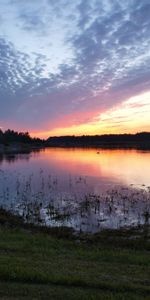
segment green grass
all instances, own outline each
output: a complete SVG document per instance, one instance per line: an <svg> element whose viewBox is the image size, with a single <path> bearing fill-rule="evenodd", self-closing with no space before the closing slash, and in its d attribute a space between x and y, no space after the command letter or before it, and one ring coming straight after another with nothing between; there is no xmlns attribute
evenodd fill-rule
<svg viewBox="0 0 150 300"><path fill-rule="evenodd" d="M34 227L21 225L21 220L17 221L14 217L10 222L7 214L7 225L4 217L5 213L1 211L0 218L2 225L0 227L0 299L29 299L66 299L79 299L128 300L138 300L149 299L150 291L149 283L150 275L150 257L149 253L150 245L148 234L148 229L116 231L104 231L100 234L90 236L84 235L74 238L69 231L65 229L60 229L49 230L45 228L41 229ZM12 223L12 228L9 227Z"/></svg>

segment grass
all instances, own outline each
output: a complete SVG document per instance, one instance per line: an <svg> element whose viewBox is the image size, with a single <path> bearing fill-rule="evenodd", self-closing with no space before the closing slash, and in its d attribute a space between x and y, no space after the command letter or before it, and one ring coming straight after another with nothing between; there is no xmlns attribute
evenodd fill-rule
<svg viewBox="0 0 150 300"><path fill-rule="evenodd" d="M17 300L26 299L43 299L89 299L93 300L98 299L109 300L138 300L149 299L150 289L149 285L150 271L148 267L150 264L150 254L149 256L150 245L148 227L138 229L111 231L104 231L100 234L74 236L70 230L64 228L56 229L39 228L31 225L23 225L21 218L15 217L1 209L0 212L0 299L19 299Z"/></svg>

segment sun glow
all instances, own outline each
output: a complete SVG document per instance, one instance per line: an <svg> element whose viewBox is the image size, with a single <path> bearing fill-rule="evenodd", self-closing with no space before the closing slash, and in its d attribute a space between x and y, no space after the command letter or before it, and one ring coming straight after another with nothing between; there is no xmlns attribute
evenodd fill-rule
<svg viewBox="0 0 150 300"><path fill-rule="evenodd" d="M69 127L56 128L53 130L41 132L32 132L31 135L36 136L43 138L51 136L72 135L93 135L98 134L117 133L134 133L140 131L150 131L150 92L148 92L143 94L130 98L122 103L102 113L96 117L92 118L90 122L84 124L78 125L73 125Z"/></svg>

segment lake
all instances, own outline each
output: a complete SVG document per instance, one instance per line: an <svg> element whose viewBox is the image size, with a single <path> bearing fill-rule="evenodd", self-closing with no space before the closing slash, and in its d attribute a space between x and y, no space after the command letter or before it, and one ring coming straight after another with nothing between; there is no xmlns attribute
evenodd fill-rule
<svg viewBox="0 0 150 300"><path fill-rule="evenodd" d="M5 208L9 209L23 216L26 222L33 222L37 224L55 226L69 226L77 230L88 232L95 232L105 228L118 228L126 226L134 226L149 223L150 205L150 151L130 150L116 150L65 148L47 148L38 152L32 152L29 154L13 154L5 155L0 157L0 205Z"/></svg>

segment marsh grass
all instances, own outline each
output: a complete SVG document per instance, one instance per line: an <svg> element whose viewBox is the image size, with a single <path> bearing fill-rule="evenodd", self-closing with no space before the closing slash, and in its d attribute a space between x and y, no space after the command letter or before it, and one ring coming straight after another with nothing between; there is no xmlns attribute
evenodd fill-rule
<svg viewBox="0 0 150 300"><path fill-rule="evenodd" d="M2 207L15 213L23 217L26 223L32 223L43 226L56 226L71 227L80 232L98 232L103 229L116 229L126 227L136 227L142 225L148 225L150 221L150 188L145 186L136 187L130 186L115 186L105 191L102 191L98 194L93 194L86 191L89 189L87 178L80 176L76 178L73 178L69 175L62 183L58 176L47 174L41 169L37 175L31 173L26 177L19 173L15 173L13 179L9 174L1 171L0 176L0 202Z"/></svg>

